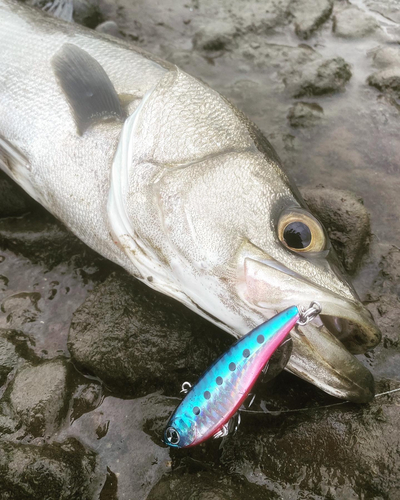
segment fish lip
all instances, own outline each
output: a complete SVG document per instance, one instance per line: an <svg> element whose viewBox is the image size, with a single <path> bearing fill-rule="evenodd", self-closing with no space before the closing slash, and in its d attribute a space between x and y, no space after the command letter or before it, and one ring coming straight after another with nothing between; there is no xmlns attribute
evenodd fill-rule
<svg viewBox="0 0 400 500"><path fill-rule="evenodd" d="M316 298L322 308L321 316L329 317L334 319L339 319L356 324L360 329L354 331L352 339L350 335L345 339L340 339L344 346L353 354L362 354L378 345L381 340L381 333L374 321L372 315L359 300L354 294L351 300L345 297L340 296L328 289L316 284L272 258L266 259L252 258L246 257L245 260L249 259L272 268L277 271L290 276L312 288L319 294L323 293L328 299ZM338 332L325 325L328 331L337 338L339 337ZM300 304L307 308L309 303L305 302ZM292 304L283 304L282 309L290 305ZM257 307L264 308L260 303Z"/></svg>
<svg viewBox="0 0 400 500"><path fill-rule="evenodd" d="M292 332L293 352L285 369L312 383L326 392L339 398L359 403L365 403L371 401L374 396L374 379L370 372L352 353L360 353L372 348L380 341L381 334L370 313L354 295L352 299L341 296L327 289L317 285L293 271L286 270L285 266L272 259L268 260L245 257L259 264L263 264L304 283L305 294L300 299L300 305L308 307L311 300L317 300L322 308L322 312L326 317L339 318L356 323L359 338L347 339L346 346L336 338L337 332L329 330L321 321L314 321L305 326L297 326ZM294 303L297 296L287 297L276 307L278 311ZM250 304L259 310L272 308L265 303L256 301ZM256 280L262 280L262 275L254 274Z"/></svg>
<svg viewBox="0 0 400 500"><path fill-rule="evenodd" d="M372 374L353 354L361 353L373 347L380 341L381 333L373 321L371 315L360 314L358 335L365 333L362 344L355 342L351 337L344 342L337 338L337 333L330 329L317 317L314 321L303 327L298 327L292 335L293 345L293 352L286 367L288 371L312 383L329 394L339 398L358 403L368 403L373 399L375 394L374 379ZM315 367L315 373L307 369L304 361L312 359ZM331 314L324 315L333 319L340 318L347 319L342 316ZM321 306L324 312L324 305L322 301Z"/></svg>
<svg viewBox="0 0 400 500"><path fill-rule="evenodd" d="M294 329L291 335L293 343L293 352L285 369L290 372L310 382L329 394L345 400L357 403L366 403L371 401L375 394L374 379L372 374L357 358L353 356L333 334L324 326L320 327L310 323L308 325Z"/></svg>

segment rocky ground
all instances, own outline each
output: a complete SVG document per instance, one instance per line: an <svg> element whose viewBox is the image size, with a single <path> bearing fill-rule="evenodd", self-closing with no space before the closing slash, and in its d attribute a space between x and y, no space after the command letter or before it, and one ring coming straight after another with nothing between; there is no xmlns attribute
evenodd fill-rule
<svg viewBox="0 0 400 500"><path fill-rule="evenodd" d="M172 410L177 406L181 382L194 379L232 343L232 338L176 303L154 292L91 251L5 177L0 176L0 498L5 500L80 499L286 499L400 500L400 392L387 393L362 406L339 402L285 372L268 384L259 384L253 412L244 413L237 435L186 451L169 450L161 442L162 430ZM399 304L400 262L400 221L398 206L400 151L399 121L400 105L400 9L397 1L270 0L266 1L190 0L185 1L75 0L75 21L130 41L177 64L224 94L255 121L270 139L310 205L325 224L339 256L381 328L384 340L373 352L361 357L376 376L378 394L400 388Z"/></svg>

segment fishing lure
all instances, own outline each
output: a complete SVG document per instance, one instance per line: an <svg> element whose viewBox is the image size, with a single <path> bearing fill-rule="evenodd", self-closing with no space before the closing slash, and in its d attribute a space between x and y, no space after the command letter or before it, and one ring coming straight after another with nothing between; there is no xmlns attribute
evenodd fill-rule
<svg viewBox="0 0 400 500"><path fill-rule="evenodd" d="M164 442L171 447L182 448L190 447L201 443L211 437L221 437L228 434L228 422L241 406L262 371L275 351L280 346L296 323L303 325L310 321L321 312L321 306L316 302L312 302L308 310L294 306L283 311L253 330L243 337L218 359L212 365L192 388L169 420L164 433Z"/></svg>

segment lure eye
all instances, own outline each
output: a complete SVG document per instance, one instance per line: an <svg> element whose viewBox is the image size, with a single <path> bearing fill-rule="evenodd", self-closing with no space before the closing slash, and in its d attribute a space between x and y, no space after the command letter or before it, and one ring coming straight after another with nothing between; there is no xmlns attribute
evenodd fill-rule
<svg viewBox="0 0 400 500"><path fill-rule="evenodd" d="M178 432L175 428L171 427L168 427L165 433L166 439L169 443L173 445L177 445L178 444L180 440L180 436Z"/></svg>
<svg viewBox="0 0 400 500"><path fill-rule="evenodd" d="M288 211L282 214L278 222L278 236L281 243L291 250L297 252L319 252L325 249L326 239L324 231L320 223L310 214L301 210Z"/></svg>

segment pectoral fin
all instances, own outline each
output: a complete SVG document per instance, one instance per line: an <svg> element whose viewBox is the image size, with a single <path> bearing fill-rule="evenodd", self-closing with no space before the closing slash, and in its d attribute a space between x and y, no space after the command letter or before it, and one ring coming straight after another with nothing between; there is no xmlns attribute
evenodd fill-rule
<svg viewBox="0 0 400 500"><path fill-rule="evenodd" d="M52 64L55 75L72 109L79 134L82 135L87 128L97 122L112 118L121 120L125 118L117 93L110 79L101 65L83 49L71 44L64 44L52 59Z"/></svg>

